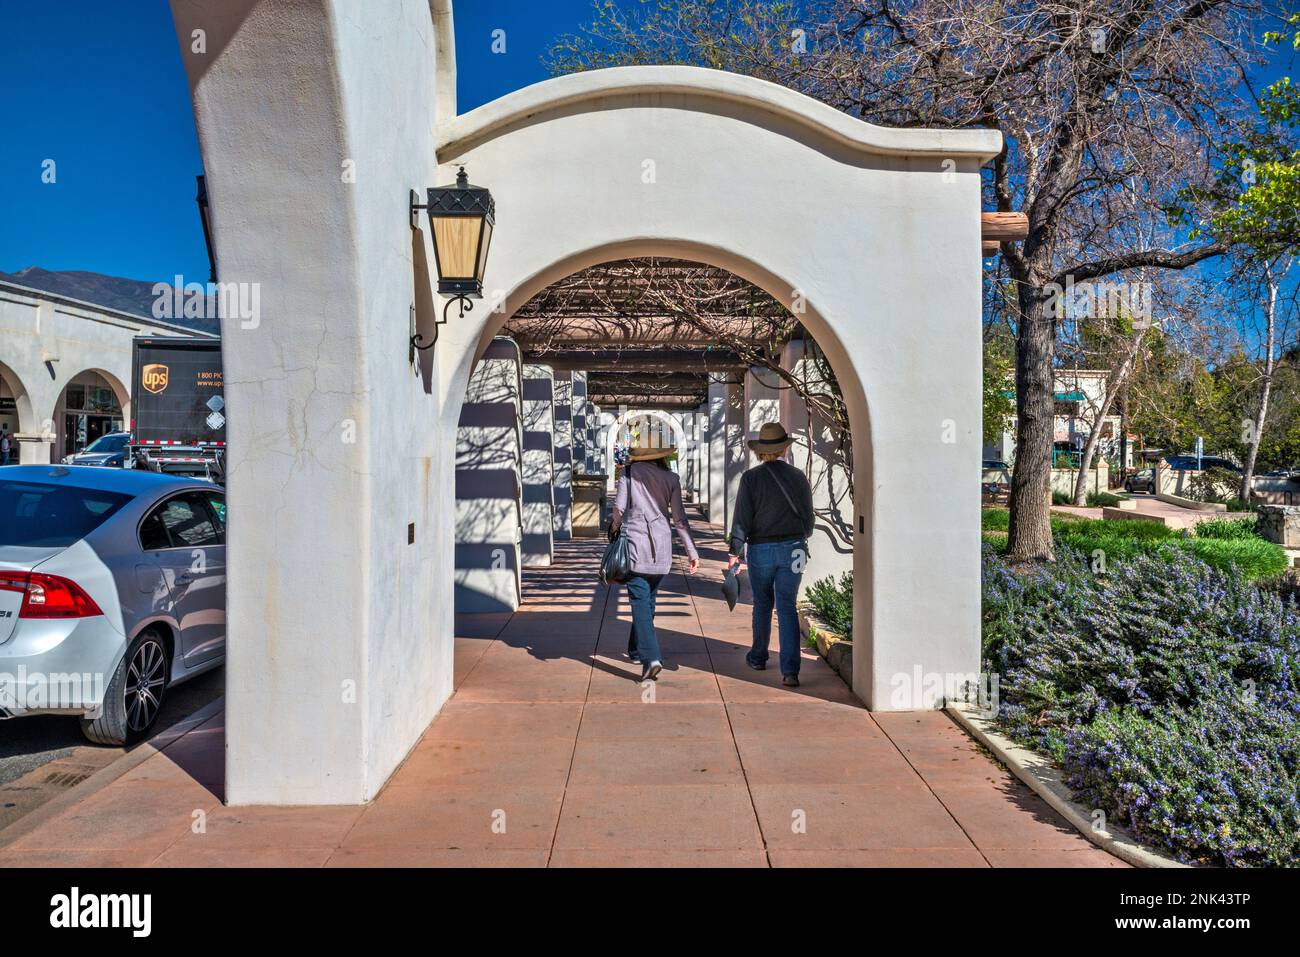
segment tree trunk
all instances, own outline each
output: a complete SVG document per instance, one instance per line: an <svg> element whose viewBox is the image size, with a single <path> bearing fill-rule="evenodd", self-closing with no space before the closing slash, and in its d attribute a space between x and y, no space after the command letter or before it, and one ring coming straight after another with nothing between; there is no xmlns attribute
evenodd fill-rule
<svg viewBox="0 0 1300 957"><path fill-rule="evenodd" d="M1139 331L1135 335L1119 366L1108 380L1106 393L1101 407L1093 421L1089 436L1081 455L1079 470L1073 495L1073 504L1081 507L1086 504L1087 474L1091 467L1099 444L1101 423L1108 415L1120 391L1126 384L1131 373L1144 331Z"/></svg>
<svg viewBox="0 0 1300 957"><path fill-rule="evenodd" d="M1129 405L1129 385L1126 379L1121 392L1120 407L1120 424L1121 460L1120 464L1121 474L1127 473L1130 454L1128 437L1129 419L1128 413Z"/></svg>
<svg viewBox="0 0 1300 957"><path fill-rule="evenodd" d="M1017 329L1016 394L1018 431L1016 457L1011 483L1009 536L1006 557L1011 562L1054 560L1050 515L1050 476L1054 432L1053 365L1055 346L1055 317L1045 308L1046 297L1040 281L1018 283L1019 320Z"/></svg>
<svg viewBox="0 0 1300 957"><path fill-rule="evenodd" d="M1275 365L1274 357L1276 305L1278 286L1271 263L1265 266L1268 297L1266 308L1266 331L1265 342L1266 350L1265 369L1259 404L1249 443L1239 496L1242 501L1249 504L1251 498L1254 472L1267 416Z"/></svg>

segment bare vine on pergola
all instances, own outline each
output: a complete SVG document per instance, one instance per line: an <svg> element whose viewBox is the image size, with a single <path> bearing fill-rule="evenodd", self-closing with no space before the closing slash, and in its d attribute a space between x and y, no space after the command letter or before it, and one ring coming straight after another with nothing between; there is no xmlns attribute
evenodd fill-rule
<svg viewBox="0 0 1300 957"><path fill-rule="evenodd" d="M832 369L819 348L810 348L798 371L782 368L781 349L794 338L812 341L794 314L769 294L727 270L686 260L653 257L623 260L589 267L553 284L520 307L504 330L540 362L550 353L562 353L579 368L582 350L635 349L641 355L695 348L700 351L703 369L709 352L724 351L739 357L745 364L770 371L779 380L778 388L794 390L810 411L834 425L840 437L839 455L852 472L847 409ZM629 368L641 380L653 380L657 373ZM671 371L660 371L667 395ZM643 392L654 393L648 381L639 382Z"/></svg>

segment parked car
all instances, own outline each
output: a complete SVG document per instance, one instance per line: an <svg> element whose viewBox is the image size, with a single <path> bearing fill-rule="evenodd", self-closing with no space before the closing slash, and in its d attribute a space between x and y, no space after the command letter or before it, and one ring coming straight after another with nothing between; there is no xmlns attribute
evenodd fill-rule
<svg viewBox="0 0 1300 957"><path fill-rule="evenodd" d="M124 466L127 450L130 440L130 432L112 432L99 437L84 449L63 459L64 464L70 464L120 468Z"/></svg>
<svg viewBox="0 0 1300 957"><path fill-rule="evenodd" d="M223 490L212 483L145 471L77 466L23 466L6 469L0 477L0 718L45 712L80 716L83 733L94 743L120 745L141 738L155 722L168 688L222 664L225 651L225 503Z"/></svg>
<svg viewBox="0 0 1300 957"><path fill-rule="evenodd" d="M1224 469L1240 474L1243 472L1243 468L1227 459L1215 456L1202 456L1200 460L1200 469L1205 470L1217 468ZM1171 469L1183 471L1198 471L1197 456L1181 454L1168 456L1166 460Z"/></svg>
<svg viewBox="0 0 1300 957"><path fill-rule="evenodd" d="M1138 471L1124 480L1124 490L1131 494L1140 491L1155 494L1156 490L1156 483L1155 470L1151 468L1145 468Z"/></svg>

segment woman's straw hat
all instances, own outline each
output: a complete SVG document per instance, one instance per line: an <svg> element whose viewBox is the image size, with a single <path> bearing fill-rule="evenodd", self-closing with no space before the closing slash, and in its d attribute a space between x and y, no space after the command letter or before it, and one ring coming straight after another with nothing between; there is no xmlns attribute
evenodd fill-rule
<svg viewBox="0 0 1300 957"><path fill-rule="evenodd" d="M628 458L629 462L650 461L674 455L677 451L675 447L656 448L644 447L636 447L630 450Z"/></svg>
<svg viewBox="0 0 1300 957"><path fill-rule="evenodd" d="M759 454L770 453L781 453L788 449L794 442L794 438L788 435L782 425L778 422L771 422L763 425L760 430L758 438L747 442L750 449Z"/></svg>

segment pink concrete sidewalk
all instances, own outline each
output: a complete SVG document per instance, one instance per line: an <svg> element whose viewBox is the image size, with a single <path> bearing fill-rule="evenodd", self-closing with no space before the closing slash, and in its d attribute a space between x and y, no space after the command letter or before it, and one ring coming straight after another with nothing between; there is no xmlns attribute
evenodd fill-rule
<svg viewBox="0 0 1300 957"><path fill-rule="evenodd" d="M599 542L562 543L555 566L526 573L525 605L516 615L466 616L458 624L455 694L377 799L366 807L223 807L223 722L216 716L109 785L0 850L0 866L457 866L1124 866L1076 833L1035 795L992 762L943 713L870 714L819 658L806 652L800 689L783 688L777 668L755 673L743 663L750 636L748 607L729 613L718 591L722 553L718 538L705 532L700 577L668 576L661 591L658 620L666 667L658 683L642 688L638 669L623 658L630 620L625 594L594 583Z"/></svg>
<svg viewBox="0 0 1300 957"><path fill-rule="evenodd" d="M1218 519L1229 519L1243 517L1237 514L1218 511L1203 511L1187 508L1161 501L1150 495L1137 494L1131 497L1136 506L1135 511L1159 520L1173 528L1191 528L1203 521ZM1054 506L1051 510L1084 518L1099 519L1104 517L1101 507Z"/></svg>

